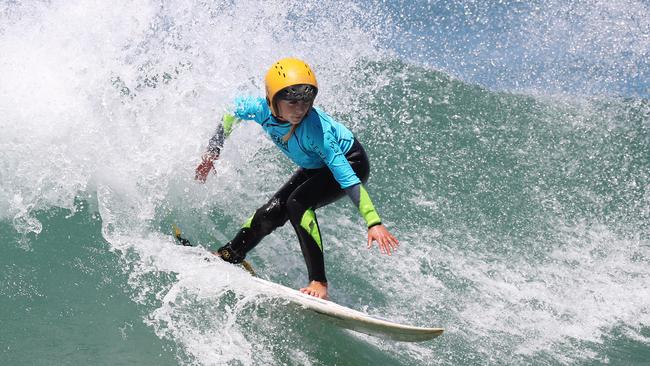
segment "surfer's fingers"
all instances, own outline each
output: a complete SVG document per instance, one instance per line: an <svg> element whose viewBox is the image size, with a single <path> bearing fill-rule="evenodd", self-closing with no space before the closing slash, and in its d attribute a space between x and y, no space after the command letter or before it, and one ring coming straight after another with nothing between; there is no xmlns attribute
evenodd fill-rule
<svg viewBox="0 0 650 366"><path fill-rule="evenodd" d="M384 244L384 253L390 256L392 255L391 251L389 247L390 246L388 246Z"/></svg>
<svg viewBox="0 0 650 366"><path fill-rule="evenodd" d="M399 245L397 241L393 236L389 234L383 240L383 244L386 249L387 254L391 255L396 250Z"/></svg>
<svg viewBox="0 0 650 366"><path fill-rule="evenodd" d="M393 249L394 251L399 246L399 242L394 236L389 234L389 243Z"/></svg>
<svg viewBox="0 0 650 366"><path fill-rule="evenodd" d="M377 239L373 239L369 245L368 248L371 248L372 246L372 242L377 241L377 246L380 253L384 254L385 252L384 248L380 241Z"/></svg>
<svg viewBox="0 0 650 366"><path fill-rule="evenodd" d="M369 250L371 248L374 241L378 242L377 243L377 245L381 253L385 253L384 252L381 240L381 236L377 236L373 235L375 234L369 233L368 238L368 246Z"/></svg>
<svg viewBox="0 0 650 366"><path fill-rule="evenodd" d="M381 254L382 253L383 255L384 251L384 248L379 238L376 239L378 248Z"/></svg>
<svg viewBox="0 0 650 366"><path fill-rule="evenodd" d="M387 238L385 244L388 249L392 251L394 251L395 248L394 247L392 243L389 238Z"/></svg>
<svg viewBox="0 0 650 366"><path fill-rule="evenodd" d="M380 246L383 250L382 249L382 253L389 255L391 255L391 252L390 247L388 244L386 236L382 236L380 239Z"/></svg>

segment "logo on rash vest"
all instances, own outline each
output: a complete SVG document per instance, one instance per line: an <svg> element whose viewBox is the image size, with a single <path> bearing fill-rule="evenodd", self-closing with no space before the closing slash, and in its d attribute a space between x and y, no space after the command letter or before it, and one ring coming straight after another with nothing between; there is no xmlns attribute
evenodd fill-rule
<svg viewBox="0 0 650 366"><path fill-rule="evenodd" d="M279 136L274 134L270 134L270 136L273 142L278 146L286 151L288 151L288 141L286 142L283 141L283 136Z"/></svg>

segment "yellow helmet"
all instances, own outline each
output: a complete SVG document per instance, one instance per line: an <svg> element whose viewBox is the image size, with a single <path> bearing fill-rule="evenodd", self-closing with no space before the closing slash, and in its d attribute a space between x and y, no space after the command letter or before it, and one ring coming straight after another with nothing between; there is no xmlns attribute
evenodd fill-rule
<svg viewBox="0 0 650 366"><path fill-rule="evenodd" d="M266 96L271 112L274 116L278 115L275 99L281 91L289 87L299 85L306 85L314 88L307 88L307 94L311 99L315 98L318 88L317 81L315 75L309 66L304 61L294 58L285 58L276 62L268 71L265 78Z"/></svg>

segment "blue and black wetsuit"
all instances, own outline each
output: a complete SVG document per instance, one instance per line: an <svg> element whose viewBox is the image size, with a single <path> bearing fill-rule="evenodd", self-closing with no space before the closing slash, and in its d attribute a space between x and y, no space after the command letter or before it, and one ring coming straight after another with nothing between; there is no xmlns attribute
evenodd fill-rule
<svg viewBox="0 0 650 366"><path fill-rule="evenodd" d="M238 98L235 102L234 114L226 117L209 144L209 152L218 156L225 137L229 134L233 123L238 120L252 120L260 124L271 139L299 168L285 184L261 207L246 221L233 240L217 250L224 260L235 263L243 261L247 252L254 248L262 238L290 220L298 237L307 266L310 280L326 282L323 255L323 244L315 213L316 209L333 202L347 194L358 208L368 227L380 224L380 219L363 185L367 180L370 168L367 156L361 144L354 137L351 131L318 108L311 109L286 143L283 138L290 130L292 124L277 119L272 115L264 98Z"/></svg>

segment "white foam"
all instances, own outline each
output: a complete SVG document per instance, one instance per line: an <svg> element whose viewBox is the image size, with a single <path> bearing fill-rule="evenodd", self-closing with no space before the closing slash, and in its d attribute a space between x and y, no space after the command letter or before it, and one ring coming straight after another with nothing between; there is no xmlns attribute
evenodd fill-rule
<svg viewBox="0 0 650 366"><path fill-rule="evenodd" d="M243 220L275 186L256 191L274 178L264 178L264 173L283 179L278 170L288 171L286 162L276 157L262 159L258 154L272 151L258 128L249 126L235 131L218 166L219 174L202 187L193 181L194 169L222 113L236 94L262 95L262 74L275 59L288 55L303 57L316 69L322 85L319 101L320 105L335 104L339 88L350 85L349 71L364 57L376 54L371 36L354 23L364 10L351 5L334 5L311 1L288 5L281 1L220 3L67 1L25 5L6 5L5 13L0 12L0 65L4 72L0 88L0 154L0 218L13 220L15 228L23 233L40 233L41 225L33 213L55 206L75 210L75 197L96 197L104 236L123 257L124 269L128 271L134 300L156 308L148 320L159 335L177 341L190 359L202 364L217 364L235 359L244 364L274 363L268 349L252 344L237 316L249 303L250 288L233 285L242 274L226 266L206 265L196 250L175 247L168 238L157 234L156 216L168 209L200 212L205 218L209 207L222 207L237 216L233 220ZM196 307L211 308L220 315L200 326ZM231 295L238 299L230 309L223 308ZM297 352L289 357L304 360L306 356Z"/></svg>
<svg viewBox="0 0 650 366"><path fill-rule="evenodd" d="M236 360L244 364L273 364L275 346L251 336L238 318L259 304L258 289L247 285L247 274L229 265L207 262L205 249L176 247L169 236L159 234L158 218L175 211L184 219L209 224L211 210L223 210L235 222L244 220L282 182L291 169L255 126L240 126L229 139L216 175L205 186L193 182L193 171L221 113L236 94L261 94L262 74L275 58L291 54L307 59L317 71L321 85L318 102L339 114L358 113L360 91L351 75L359 61L379 58L372 29L360 29L355 20L366 11L356 6L309 1L289 5L282 1L221 3L68 1L34 5L0 27L2 79L0 86L0 219L10 219L21 233L39 233L42 227L33 213L53 206L75 210L74 197L96 197L105 237L123 256L124 270L129 272L133 299L153 308L147 320L159 336L173 339L196 364L216 364ZM351 278L365 285L357 289L386 296L367 307L370 313L403 322L449 328L439 342L456 341L462 347L502 362L543 355L568 362L595 356L573 346L573 340L599 343L615 323L634 328L648 326L648 242L622 237L601 226L556 228L566 233L544 261L523 257L510 257L452 247L441 232L421 227L413 233L396 231L403 245L391 259L365 249L365 238L356 219L322 220L323 233L329 237L326 257L340 264L332 277ZM278 267L295 279L305 271L291 228L279 231L254 253L263 265ZM427 344L393 344L360 335L366 341L423 362L435 357L434 346ZM361 305L354 293L337 290L347 285L341 280L331 290L349 305ZM347 205L324 209L325 217L350 217L357 214ZM313 361L309 354L296 351L286 356L300 365ZM411 202L428 209L442 206L438 197ZM365 85L387 85L391 76L381 75ZM446 268L445 273L432 274L439 265ZM353 127L364 128L360 120L351 120ZM628 329L638 340L648 338ZM646 259L633 259L636 252Z"/></svg>

